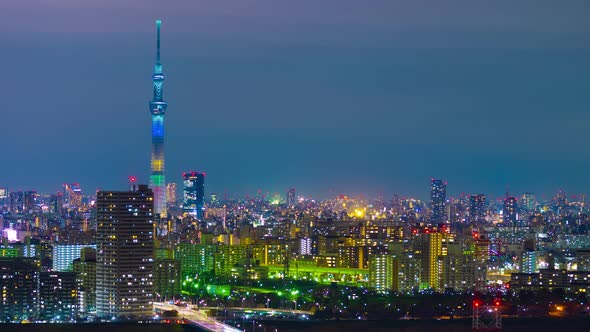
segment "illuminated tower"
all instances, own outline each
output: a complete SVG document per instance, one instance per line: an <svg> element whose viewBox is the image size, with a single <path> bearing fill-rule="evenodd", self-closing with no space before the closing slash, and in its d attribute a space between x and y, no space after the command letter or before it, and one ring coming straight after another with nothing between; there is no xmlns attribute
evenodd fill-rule
<svg viewBox="0 0 590 332"><path fill-rule="evenodd" d="M152 142L151 165L151 172L150 183L154 196L154 209L156 215L166 216L166 185L164 172L165 168L164 161L165 156L164 151L164 118L167 107L167 102L163 100L163 85L164 77L160 60L160 31L161 21L156 19L157 37L157 46L156 61L152 78L153 82L153 99L150 103L150 110L152 118Z"/></svg>

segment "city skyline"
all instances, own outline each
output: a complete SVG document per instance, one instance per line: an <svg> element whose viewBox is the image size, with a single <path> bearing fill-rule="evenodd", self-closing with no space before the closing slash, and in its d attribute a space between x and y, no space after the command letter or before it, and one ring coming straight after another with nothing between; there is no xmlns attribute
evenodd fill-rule
<svg viewBox="0 0 590 332"><path fill-rule="evenodd" d="M555 0L423 2L336 0L217 0L30 0L0 2L0 88L4 109L0 134L0 330L61 329L195 330L213 332L407 330L500 331L553 329L584 330L590 319L590 206L586 200L590 185L586 124L590 122L590 25L584 0L557 5Z"/></svg>
<svg viewBox="0 0 590 332"><path fill-rule="evenodd" d="M398 193L428 199L428 178L442 178L449 182L449 195L480 192L502 196L508 186L511 193L533 192L548 197L562 187L567 193L586 193L590 182L584 171L590 167L590 155L584 148L584 124L588 119L583 87L588 85L587 27L575 2L566 8L550 8L536 2L535 13L526 13L527 2L515 8L501 2L498 11L488 12L466 5L463 12L444 10L437 3L438 16L411 5L377 1L373 12L347 1L357 16L347 15L343 7L304 3L285 5L261 1L250 8L234 7L222 3L199 6L187 3L163 10L148 0L138 19L130 7L138 2L87 4L72 7L67 1L49 6L38 1L25 20L12 20L32 5L1 3L0 8L8 17L0 23L4 43L0 47L6 62L6 76L12 79L0 82L0 88L13 97L6 102L11 110L3 120L5 137L20 137L2 146L8 161L0 164L0 187L53 193L63 183L80 182L86 190L121 188L130 173L148 183L149 127L145 112L153 50L152 20L160 16L166 23L167 85L174 112L167 120L168 173L172 182L180 183L183 170L194 169L208 172L207 192L225 193L284 192L291 187L320 198L340 193L373 195ZM48 112L45 100L60 100L59 111ZM72 14L39 29L62 11ZM258 23L272 12L276 19ZM314 14L302 10L311 6L318 11ZM110 9L118 9L119 16L108 15ZM91 11L93 5L105 12ZM59 76L61 84L51 84Z"/></svg>

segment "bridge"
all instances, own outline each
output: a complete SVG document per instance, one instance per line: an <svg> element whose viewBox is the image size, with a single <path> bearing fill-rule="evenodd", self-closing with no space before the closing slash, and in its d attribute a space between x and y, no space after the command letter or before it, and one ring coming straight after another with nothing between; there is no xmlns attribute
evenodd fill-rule
<svg viewBox="0 0 590 332"><path fill-rule="evenodd" d="M289 314L306 315L311 316L314 314L310 311L301 310L287 309L265 308L259 308L237 307L211 307L219 311L220 310L234 311L249 312L270 313L285 314Z"/></svg>
<svg viewBox="0 0 590 332"><path fill-rule="evenodd" d="M242 332L242 330L236 328L226 324L224 324L214 319L207 316L204 312L183 306L178 306L162 302L153 302L154 310L169 311L174 310L178 312L180 317L189 324L209 332Z"/></svg>

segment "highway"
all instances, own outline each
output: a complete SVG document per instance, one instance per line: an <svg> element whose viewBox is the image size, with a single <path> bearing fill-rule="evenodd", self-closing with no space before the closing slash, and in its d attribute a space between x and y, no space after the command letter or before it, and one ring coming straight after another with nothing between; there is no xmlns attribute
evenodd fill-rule
<svg viewBox="0 0 590 332"><path fill-rule="evenodd" d="M178 311L179 318L183 318L188 323L196 326L204 330L212 332L242 332L242 330L236 328L229 325L224 324L214 319L209 317L203 312L189 308L190 307L172 305L164 302L153 302L154 309L158 309L164 311L170 310L174 310Z"/></svg>

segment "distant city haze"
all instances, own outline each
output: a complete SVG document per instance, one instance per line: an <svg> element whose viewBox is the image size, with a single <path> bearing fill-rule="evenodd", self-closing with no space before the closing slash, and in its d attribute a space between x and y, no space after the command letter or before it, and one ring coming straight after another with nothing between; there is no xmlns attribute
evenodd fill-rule
<svg viewBox="0 0 590 332"><path fill-rule="evenodd" d="M125 188L128 175L136 175L143 184L149 182L151 131L148 103L152 95L151 77L155 55L154 19L162 19L162 60L166 77L166 181L180 183L183 171L206 171L206 193L254 195L257 190L285 195L288 188L297 187L297 194L330 197L340 193L389 196L393 193L428 198L430 177L445 179L449 195L481 192L501 196L508 190L516 195L526 191L548 198L560 188L571 194L588 193L590 162L588 127L590 119L590 25L587 1L572 0L557 7L558 1L535 0L486 2L480 1L308 0L164 1L142 0L32 0L0 2L0 95L2 99L0 185L12 191L34 189L40 192L56 192L63 183L79 182L85 191Z"/></svg>

